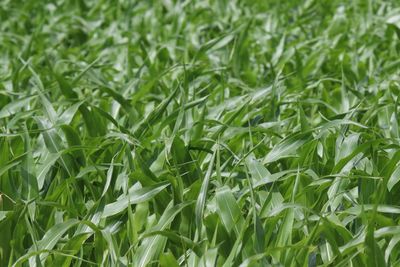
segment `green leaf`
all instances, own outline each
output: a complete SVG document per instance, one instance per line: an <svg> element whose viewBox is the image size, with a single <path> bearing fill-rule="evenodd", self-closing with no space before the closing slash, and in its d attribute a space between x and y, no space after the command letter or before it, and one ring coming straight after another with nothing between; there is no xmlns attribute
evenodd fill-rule
<svg viewBox="0 0 400 267"><path fill-rule="evenodd" d="M366 258L367 263L367 266L374 267L382 266L386 266L386 263L384 259L384 256L381 250L374 237L374 232L372 226L368 226L365 241L367 260Z"/></svg>
<svg viewBox="0 0 400 267"><path fill-rule="evenodd" d="M30 252L35 251L50 250L54 248L66 231L75 226L79 223L79 220L75 219L71 219L64 222L55 225L47 231L43 237L37 244L37 250L33 247L31 247ZM29 260L30 267L31 266L36 266L37 264L36 259L32 256ZM47 255L47 253L41 253L40 256L40 261L42 262L46 259ZM13 266L18 266L18 262L24 258L21 258L15 262Z"/></svg>
<svg viewBox="0 0 400 267"><path fill-rule="evenodd" d="M268 170L268 169L264 167L265 166L258 161L258 160L251 157L247 157L245 162L253 180L256 183L262 181L266 183L270 182L274 182L273 181L271 174Z"/></svg>
<svg viewBox="0 0 400 267"><path fill-rule="evenodd" d="M224 226L228 233L233 229L236 235L240 234L240 230L243 223L243 220L241 212L236 200L231 191L229 187L225 186L221 188L218 188L216 192L216 196L217 210L220 217Z"/></svg>
<svg viewBox="0 0 400 267"><path fill-rule="evenodd" d="M388 190L391 191L394 186L400 181L400 165L398 165L393 172L390 177L388 181L387 186Z"/></svg>
<svg viewBox="0 0 400 267"><path fill-rule="evenodd" d="M64 124L60 126L60 127L64 133L66 139L69 147L71 148L83 146L78 133L73 127ZM75 149L71 152L75 159L79 162L81 166L85 166L86 162L86 158L83 149L79 148L80 149Z"/></svg>
<svg viewBox="0 0 400 267"><path fill-rule="evenodd" d="M161 236L153 236L151 237L144 238L137 252L134 256L134 266L143 267L147 265L152 259L158 258L158 253L159 255L165 246L166 238ZM151 232L157 231L161 231L167 228L174 219L177 214L184 208L193 203L183 203L173 206L171 202L163 213L158 222L150 231Z"/></svg>
<svg viewBox="0 0 400 267"><path fill-rule="evenodd" d="M294 156L293 154L303 145L308 141L311 139L309 133L298 133L290 136L286 138L275 146L272 149L263 160L263 164L265 164L273 162L285 157L290 157Z"/></svg>
<svg viewBox="0 0 400 267"><path fill-rule="evenodd" d="M150 127L151 126L158 120L165 111L167 107L173 99L178 91L178 86L169 96L169 97L165 99L153 110L152 110L150 114L148 114L146 118L142 120L136 129L134 130L133 135L139 138L145 134Z"/></svg>
<svg viewBox="0 0 400 267"><path fill-rule="evenodd" d="M179 267L179 264L172 253L171 252L168 252L161 254L159 262L161 267Z"/></svg>
<svg viewBox="0 0 400 267"><path fill-rule="evenodd" d="M33 96L29 96L15 101L13 101L1 108L0 113L0 119L2 119L10 116L15 114L22 109L26 107L27 107L31 100L38 96L34 95Z"/></svg>
<svg viewBox="0 0 400 267"><path fill-rule="evenodd" d="M215 150L210 160L206 175L205 176L197 199L195 212L196 216L196 223L199 233L201 232L202 224L204 209L207 197L208 188L213 169L216 154L216 150Z"/></svg>
<svg viewBox="0 0 400 267"><path fill-rule="evenodd" d="M23 160L21 168L22 179L21 192L22 198L28 201L33 199L33 198L37 197L39 189L38 186L38 182L36 178L36 170L35 165L33 159L31 144L30 143L31 141L27 132L25 129L24 142L24 148L26 153Z"/></svg>
<svg viewBox="0 0 400 267"><path fill-rule="evenodd" d="M131 187L127 195L121 195L116 202L111 203L106 205L102 214L102 218L106 218L117 214L127 209L128 205L136 204L147 201L151 199L156 195L166 188L170 184L166 182L162 182L164 183L159 183L152 186L136 189L135 186Z"/></svg>
<svg viewBox="0 0 400 267"><path fill-rule="evenodd" d="M36 120L40 129L42 130L42 133L46 146L50 153L59 154L61 154L64 149L64 146L61 137L60 137L55 129L51 127L51 126L45 119L38 117L37 116ZM64 168L68 174L70 178L73 174L74 164L72 159L67 155L61 155L60 158L61 163Z"/></svg>

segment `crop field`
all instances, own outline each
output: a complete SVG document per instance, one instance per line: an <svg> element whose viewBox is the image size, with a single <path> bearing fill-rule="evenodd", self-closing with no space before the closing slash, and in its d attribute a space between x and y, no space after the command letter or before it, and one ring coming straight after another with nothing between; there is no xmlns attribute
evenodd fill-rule
<svg viewBox="0 0 400 267"><path fill-rule="evenodd" d="M400 71L400 2L383 0L196 0L125 0L0 0L0 266L131 266L202 267L221 266L355 266L400 266L400 142L399 119Z"/></svg>

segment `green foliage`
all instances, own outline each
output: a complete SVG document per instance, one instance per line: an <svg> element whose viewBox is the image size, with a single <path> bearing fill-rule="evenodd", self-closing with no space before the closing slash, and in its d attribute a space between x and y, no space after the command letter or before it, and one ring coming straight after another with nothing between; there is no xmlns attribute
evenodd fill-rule
<svg viewBox="0 0 400 267"><path fill-rule="evenodd" d="M70 1L2 0L0 8L0 266L330 266L400 266L400 162L399 101L400 7L395 0L314 1L249 1L231 0Z"/></svg>

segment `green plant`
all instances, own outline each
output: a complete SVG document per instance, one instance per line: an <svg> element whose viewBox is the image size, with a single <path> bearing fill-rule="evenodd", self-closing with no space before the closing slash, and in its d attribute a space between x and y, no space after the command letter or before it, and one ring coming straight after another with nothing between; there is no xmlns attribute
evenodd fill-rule
<svg viewBox="0 0 400 267"><path fill-rule="evenodd" d="M0 220L0 266L7 266L304 266L398 266L400 262L400 199L400 150L398 122L400 9L394 1L275 1L206 0L196 1L161 0L145 1L17 1L5 0L0 2Z"/></svg>

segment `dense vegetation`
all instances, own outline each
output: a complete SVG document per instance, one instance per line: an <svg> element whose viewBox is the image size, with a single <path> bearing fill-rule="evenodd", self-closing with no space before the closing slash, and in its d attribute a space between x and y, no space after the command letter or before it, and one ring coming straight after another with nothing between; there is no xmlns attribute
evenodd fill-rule
<svg viewBox="0 0 400 267"><path fill-rule="evenodd" d="M399 124L400 10L397 1L371 0L333 1L229 0L87 1L81 0L27 1L1 0L0 8L0 266L7 266L293 266L400 266L400 139Z"/></svg>

